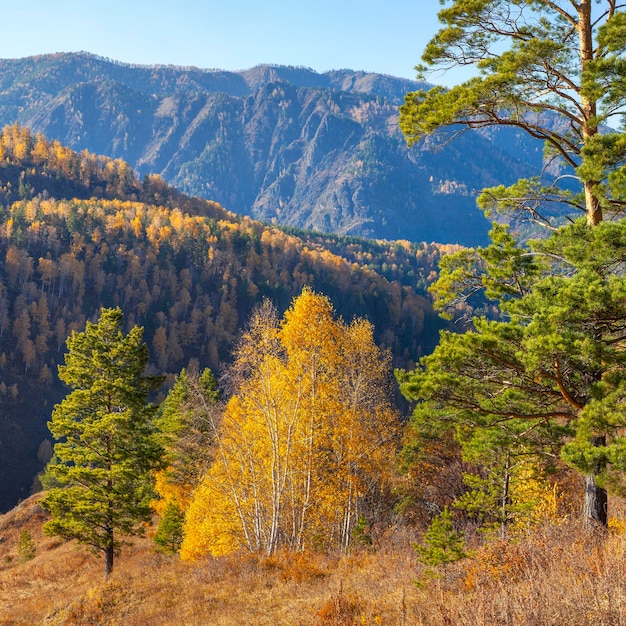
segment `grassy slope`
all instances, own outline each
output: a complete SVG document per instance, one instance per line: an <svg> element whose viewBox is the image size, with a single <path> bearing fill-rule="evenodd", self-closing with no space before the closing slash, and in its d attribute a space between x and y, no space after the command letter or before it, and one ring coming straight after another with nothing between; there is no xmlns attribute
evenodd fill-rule
<svg viewBox="0 0 626 626"><path fill-rule="evenodd" d="M352 624L497 626L504 624L525 626L606 624L616 626L626 624L626 535L615 532L605 537L593 537L571 521L540 528L514 541L477 544L476 557L450 567L445 577L420 587L413 583L422 573L410 544L412 538L405 530L388 533L375 552L358 551L346 556L280 555L269 558L246 556L204 561L192 566L154 554L149 539L139 539L123 553L111 578L103 581L101 560L69 545L41 535L42 512L34 496L0 519L0 624L143 626L172 624L199 625L348 625ZM23 528L29 528L37 545L36 557L25 563L18 563L17 543Z"/></svg>

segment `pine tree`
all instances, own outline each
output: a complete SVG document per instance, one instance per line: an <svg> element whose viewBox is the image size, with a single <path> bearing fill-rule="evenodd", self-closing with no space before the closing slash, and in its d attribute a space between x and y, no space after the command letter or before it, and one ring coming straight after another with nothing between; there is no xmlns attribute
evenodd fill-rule
<svg viewBox="0 0 626 626"><path fill-rule="evenodd" d="M505 321L473 317L473 329L465 334L443 333L436 351L424 358L416 371L401 377L403 393L412 400L422 400L412 418L417 429L453 430L465 451L472 450L474 460L484 462L496 449L550 461L558 454L586 477L585 519L591 525L607 526L607 482L617 480L626 467L623 458L624 399L626 395L626 355L622 346L626 316L626 280L621 270L626 246L626 221L604 222L590 229L583 219L560 229L547 240L532 242L525 252L520 247L519 262L507 277L500 276L497 249L503 246L501 238L489 248L474 253L482 265L482 276L472 276L454 260L443 268L439 294L443 304L459 300L468 289L483 288L497 298L500 310L509 318Z"/></svg>
<svg viewBox="0 0 626 626"><path fill-rule="evenodd" d="M193 372L189 373L183 368L160 408L156 422L160 433L160 439L164 449L167 467L165 471L166 482L191 492L212 460L210 452L214 440L216 424L219 420L218 415L222 407L219 402L220 396L214 376L210 368L205 368L201 373Z"/></svg>
<svg viewBox="0 0 626 626"><path fill-rule="evenodd" d="M36 546L30 532L26 529L21 533L18 545L18 555L19 561L23 563L34 558L36 551Z"/></svg>
<svg viewBox="0 0 626 626"><path fill-rule="evenodd" d="M468 557L469 553L465 549L465 545L463 533L455 532L452 521L452 516L446 506L443 511L433 519L424 535L422 544L414 544L414 548L419 556L419 561L425 565L438 568L442 567L445 573L447 565Z"/></svg>
<svg viewBox="0 0 626 626"><path fill-rule="evenodd" d="M68 339L64 365L59 366L59 376L72 390L53 412L49 427L57 442L54 447L56 463L48 465L44 482L56 485L49 490L41 504L50 511L52 519L44 525L44 532L76 540L105 555L105 576L113 570L114 556L120 545L118 535L140 535L151 516L150 502L153 496L153 471L161 465L161 449L157 442L153 420L156 407L147 404L148 394L161 384L161 378L143 375L148 359L148 351L142 340L142 329L134 326L126 336L122 333L123 313L118 309L102 309L98 323L88 322L84 332L73 332Z"/></svg>
<svg viewBox="0 0 626 626"><path fill-rule="evenodd" d="M626 68L624 64L626 17L623 6L612 0L583 0L576 2L497 0L450 0L438 15L443 27L425 48L420 73L473 64L480 74L449 90L441 88L407 94L400 118L400 126L410 144L439 130L439 138L458 132L458 128L513 127L545 142L545 166L536 177L484 190L478 202L490 217L506 213L536 222L554 232L561 227L564 215L584 214L587 228L597 228L607 215L612 219L624 213L625 193L626 141L623 134L609 125L622 115L626 99ZM563 354L549 328L541 328L540 297L534 297L535 307L518 318L518 329L532 319L537 340L552 348L551 361L544 363L567 408L551 412L565 414L568 422L577 421L591 396L586 390L601 379L605 367L578 368L572 382L585 398L578 398L563 376L569 374L564 365L574 353ZM606 525L607 493L600 484L607 461L605 434L588 431L587 454L571 454L570 461L587 472L585 514L590 522ZM480 267L479 255L468 252L456 258L455 275L449 274L444 282L460 287L459 277L467 278L458 296L467 297L467 289L490 287L473 281L466 269ZM482 337L492 345L506 346L508 339L517 330L491 326L488 340L482 323ZM503 259L503 266L532 266L526 251L519 248ZM574 284L580 298L593 294L593 285L583 286L586 274L577 271ZM500 369L533 370L521 359L508 359ZM532 283L527 273L522 284L509 279L508 289L525 291ZM594 312L586 322L576 315L576 306L568 310L581 325L594 326ZM555 312L568 287L561 284L562 292L547 305ZM532 373L522 387L530 404L531 383ZM555 269L555 280L563 279L562 266ZM536 390L536 402L541 405L546 397ZM501 304L511 293L500 292ZM582 444L582 429L577 431L578 444ZM534 296L540 296L540 287L534 287Z"/></svg>
<svg viewBox="0 0 626 626"><path fill-rule="evenodd" d="M159 551L165 554L176 554L180 548L183 538L183 531L185 515L176 503L169 501L159 521L157 531L154 536L154 541Z"/></svg>

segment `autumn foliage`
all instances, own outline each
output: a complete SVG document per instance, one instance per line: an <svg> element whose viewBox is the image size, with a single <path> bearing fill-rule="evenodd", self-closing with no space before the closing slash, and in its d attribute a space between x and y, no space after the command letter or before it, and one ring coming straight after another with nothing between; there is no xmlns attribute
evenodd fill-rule
<svg viewBox="0 0 626 626"><path fill-rule="evenodd" d="M374 344L371 324L361 319L348 324L335 318L329 300L305 288L280 322L275 310L268 302L256 311L237 349L229 375L233 391L216 432L216 458L196 491L188 511L181 557L192 560L206 553L220 556L242 548L271 554L282 546L290 549L348 547L357 518L364 515L372 524L383 516L400 424L389 398L389 356Z"/></svg>

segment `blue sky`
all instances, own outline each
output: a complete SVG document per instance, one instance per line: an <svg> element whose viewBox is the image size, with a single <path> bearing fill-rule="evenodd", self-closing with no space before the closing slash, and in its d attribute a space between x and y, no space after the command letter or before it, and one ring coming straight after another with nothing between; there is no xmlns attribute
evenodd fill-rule
<svg viewBox="0 0 626 626"><path fill-rule="evenodd" d="M23 0L4 4L2 12L3 32L0 41L0 58L16 58L38 54L83 50L128 63L190 65L205 68L233 70L244 69L263 63L303 66L319 71L348 68L415 78L414 66L419 62L422 49L438 27L436 15L441 7L438 0L315 0L270 0L266 2L247 0L125 0ZM461 79L452 73L441 77L433 77L432 82L450 85Z"/></svg>

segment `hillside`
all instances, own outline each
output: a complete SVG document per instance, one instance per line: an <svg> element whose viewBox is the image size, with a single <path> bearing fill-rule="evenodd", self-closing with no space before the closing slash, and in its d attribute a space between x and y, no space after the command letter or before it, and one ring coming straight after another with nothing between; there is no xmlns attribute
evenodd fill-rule
<svg viewBox="0 0 626 626"><path fill-rule="evenodd" d="M398 107L405 93L428 85L387 76L342 70L320 74L304 68L261 66L238 73L194 68L131 66L81 53L0 60L0 125L17 122L79 151L84 150L126 160L140 175L157 174L187 194L217 201L229 210L268 222L347 235L473 245L486 240L487 222L474 205L475 192L483 187L538 173L542 162L542 146L517 132L467 133L437 150L429 140L409 150L397 126Z"/></svg>
<svg viewBox="0 0 626 626"><path fill-rule="evenodd" d="M570 522L533 530L512 542L498 541L481 545L478 538L474 557L449 566L446 577L423 581L425 572L410 544L420 536L414 531L392 531L372 548L355 547L348 555L327 555L310 552L265 556L238 554L227 558L207 559L191 566L155 553L150 539L136 539L124 549L118 567L107 581L103 580L100 560L74 545L41 535L41 523L47 518L35 496L0 518L0 623L8 625L45 624L52 626L107 624L113 626L225 625L342 626L365 624L447 626L451 624L497 626L508 624L518 626L556 624L622 624L626 597L623 581L623 555L626 548L625 534L613 533L601 541L589 541L589 535ZM22 563L18 546L23 531L29 531L34 543L34 557Z"/></svg>
<svg viewBox="0 0 626 626"><path fill-rule="evenodd" d="M433 349L440 323L424 293L443 248L406 242L386 243L308 233L289 233L229 213L216 203L188 198L154 177L139 181L126 163L71 150L14 125L0 133L0 254L0 446L3 478L0 482L0 511L28 495L34 477L49 456L47 423L52 406L64 395L55 370L64 353L66 336L96 316L102 306L122 306L128 325L142 324L154 372L174 375L191 362L218 372L230 358L233 342L255 306L264 298L270 298L282 312L306 284L330 297L339 314L346 320L362 315L374 323L378 342L392 350L397 367L410 367L421 354Z"/></svg>

